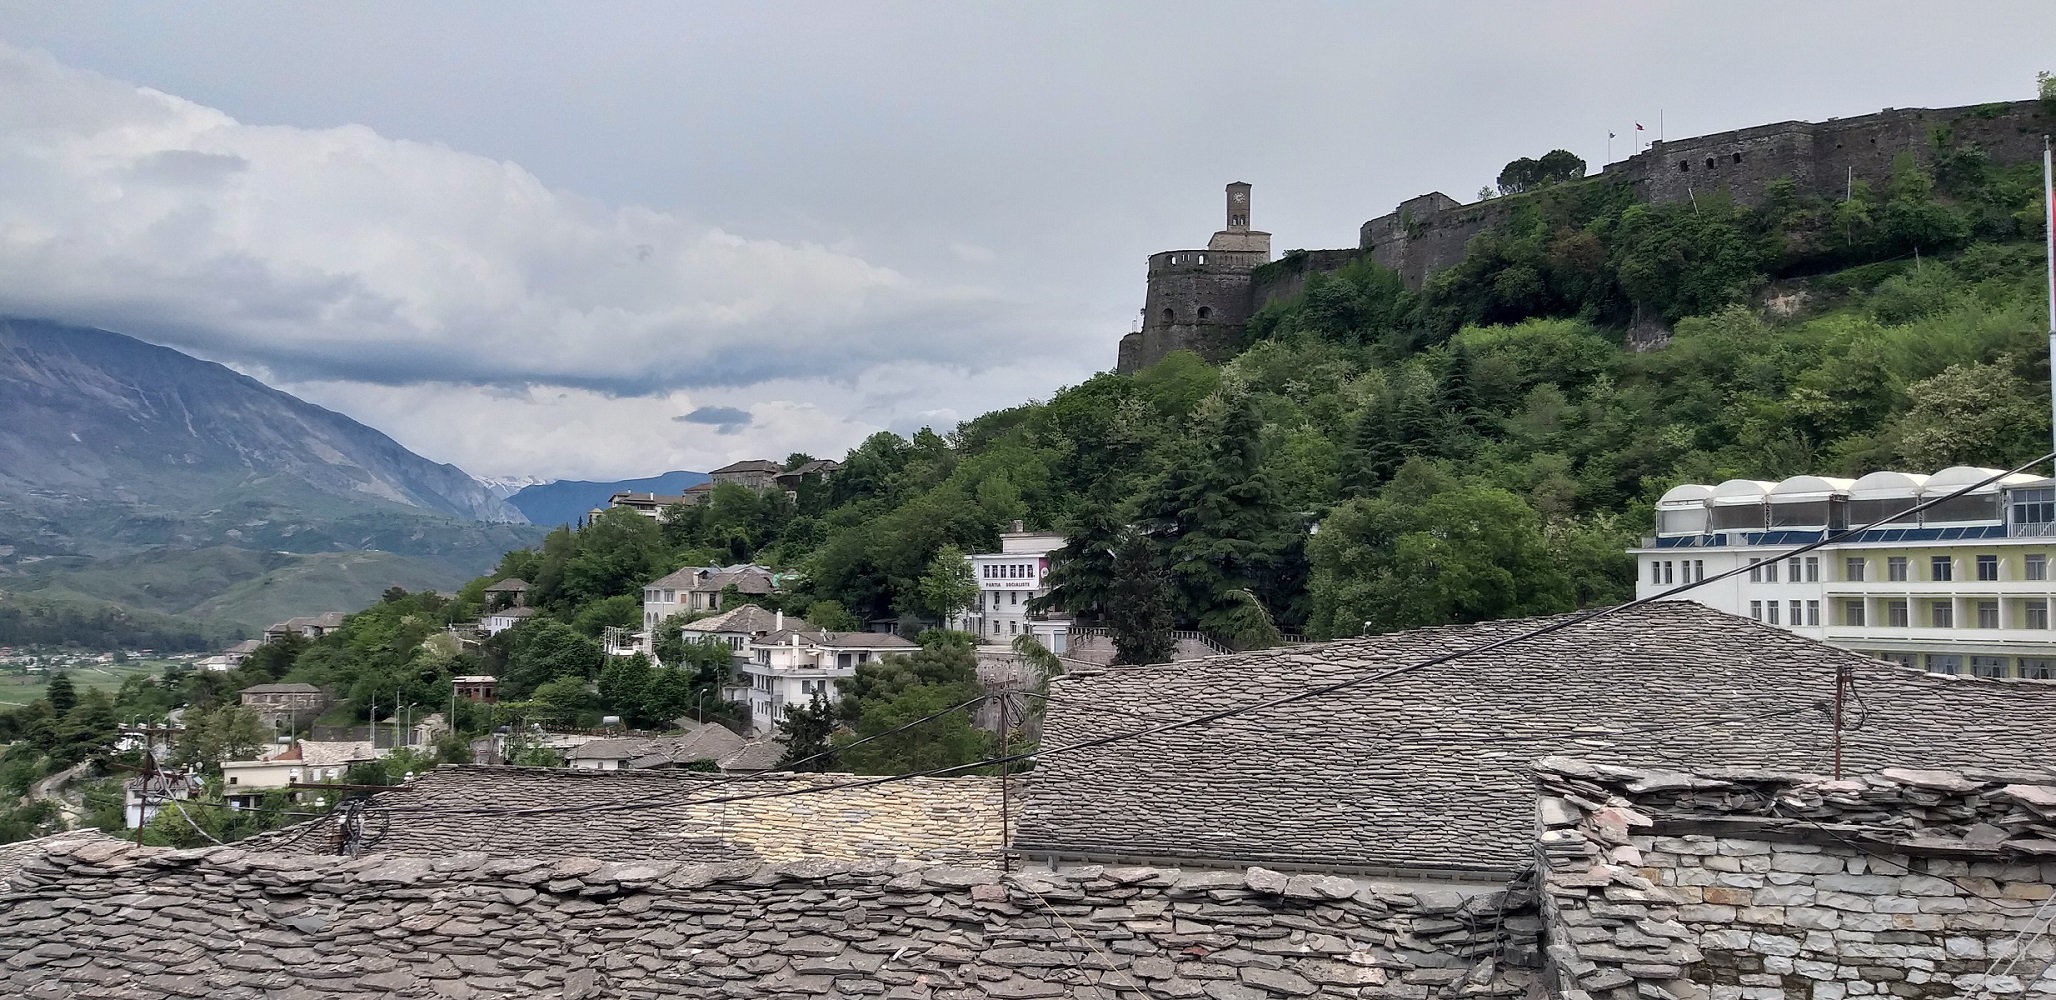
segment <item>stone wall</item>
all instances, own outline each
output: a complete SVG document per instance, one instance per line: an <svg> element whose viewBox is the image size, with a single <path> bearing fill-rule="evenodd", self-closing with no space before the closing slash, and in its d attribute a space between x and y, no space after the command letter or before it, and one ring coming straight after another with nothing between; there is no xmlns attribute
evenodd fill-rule
<svg viewBox="0 0 2056 1000"><path fill-rule="evenodd" d="M1446 890L1385 890L1340 878L1272 873L1083 868L1002 875L990 869L793 862L773 866L542 860L464 853L432 859L373 856L357 859L252 853L230 848L176 852L105 842L59 846L29 865L0 904L0 994L33 997L452 997L883 997L895 1000L1018 998L1264 1000L1271 997L1397 998L1517 996L1531 985L1535 926L1532 891L1515 890L1464 897Z"/></svg>
<svg viewBox="0 0 2056 1000"><path fill-rule="evenodd" d="M1539 838L1549 974L1564 997L1757 999L2056 994L2056 948L2048 934L2056 849L2056 773L2038 769L1961 772L1889 768L1851 781L1765 771L1653 772L1554 758L1537 763Z"/></svg>
<svg viewBox="0 0 2056 1000"><path fill-rule="evenodd" d="M772 773L743 777L665 769L609 771L444 764L417 779L409 788L378 794L365 821L367 850L427 857L458 851L483 851L502 856L591 856L613 861L765 862L812 858L897 860L976 865L997 860L1001 847L1002 794L998 778L978 776L919 779L812 793L866 780L853 775ZM246 840L263 850L327 851L326 832L302 837L315 821Z"/></svg>
<svg viewBox="0 0 2056 1000"><path fill-rule="evenodd" d="M1123 339L1116 371L1131 372L1155 363L1175 350L1189 350L1212 362L1223 361L1240 347L1243 324L1251 313L1251 272L1269 259L1267 252L1204 249L1168 251L1150 256L1141 328Z"/></svg>

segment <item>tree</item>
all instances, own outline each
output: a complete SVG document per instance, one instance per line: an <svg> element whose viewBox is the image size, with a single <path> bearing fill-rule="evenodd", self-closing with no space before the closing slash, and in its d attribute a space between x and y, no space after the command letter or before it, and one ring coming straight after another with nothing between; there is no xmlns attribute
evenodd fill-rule
<svg viewBox="0 0 2056 1000"><path fill-rule="evenodd" d="M1897 423L1902 459L1914 468L1935 469L1958 465L2009 467L2041 453L2049 438L2049 412L2045 402L2035 398L2028 385L2006 365L1975 363L1954 366L1907 387L1914 406Z"/></svg>
<svg viewBox="0 0 2056 1000"><path fill-rule="evenodd" d="M806 621L820 629L828 631L856 631L862 628L861 622L838 602L830 600L814 601L808 605L805 616Z"/></svg>
<svg viewBox="0 0 2056 1000"><path fill-rule="evenodd" d="M1225 621L1224 634L1240 649L1263 649L1278 645L1283 639L1269 612L1252 592L1245 588L1232 593L1236 605Z"/></svg>
<svg viewBox="0 0 2056 1000"><path fill-rule="evenodd" d="M560 678L576 679L581 684L596 673L603 657L599 644L556 620L537 616L525 620L506 632L507 665L502 683L510 698L518 699L537 691L542 685Z"/></svg>
<svg viewBox="0 0 2056 1000"><path fill-rule="evenodd" d="M962 550L953 544L946 544L938 549L920 583L920 596L925 609L945 625L974 605L979 595L979 585Z"/></svg>
<svg viewBox="0 0 2056 1000"><path fill-rule="evenodd" d="M829 771L834 763L830 740L835 728L835 710L818 691L807 705L786 704L774 731L785 747L779 765L779 769L818 772Z"/></svg>
<svg viewBox="0 0 2056 1000"><path fill-rule="evenodd" d="M274 735L253 709L238 705L226 705L205 714L189 713L184 720L185 728L178 736L172 759L176 764L201 766L211 771L217 769L223 761L248 759L272 741Z"/></svg>
<svg viewBox="0 0 2056 1000"><path fill-rule="evenodd" d="M1113 549L1123 527L1120 512L1122 505L1114 478L1105 476L1094 484L1071 520L1065 544L1051 553L1044 594L1028 601L1030 613L1066 611L1081 625L1090 625L1101 619L1114 580Z"/></svg>
<svg viewBox="0 0 2056 1000"><path fill-rule="evenodd" d="M1147 664L1168 662L1176 647L1171 635L1170 590L1151 540L1142 531L1131 527L1122 532L1115 544L1112 567L1113 581L1106 602L1105 624L1113 636L1116 664Z"/></svg>
<svg viewBox="0 0 2056 1000"><path fill-rule="evenodd" d="M620 716L629 727L639 729L651 728L666 720L662 717L652 720L644 710L650 691L654 671L648 657L638 653L631 656L610 657L600 672L598 682L598 695L601 708Z"/></svg>
<svg viewBox="0 0 2056 1000"><path fill-rule="evenodd" d="M957 708L962 690L950 685L916 685L887 699L866 703L853 731L835 739L837 765L858 774L899 774L933 770L971 763L987 757L992 737L972 724L971 706Z"/></svg>
<svg viewBox="0 0 2056 1000"><path fill-rule="evenodd" d="M1538 159L1523 157L1507 163L1496 180L1501 194L1512 195L1582 178L1587 170L1584 159L1558 148Z"/></svg>
<svg viewBox="0 0 2056 1000"><path fill-rule="evenodd" d="M45 696L55 714L62 716L71 711L78 701L76 691L68 673L60 671L52 675L46 686Z"/></svg>

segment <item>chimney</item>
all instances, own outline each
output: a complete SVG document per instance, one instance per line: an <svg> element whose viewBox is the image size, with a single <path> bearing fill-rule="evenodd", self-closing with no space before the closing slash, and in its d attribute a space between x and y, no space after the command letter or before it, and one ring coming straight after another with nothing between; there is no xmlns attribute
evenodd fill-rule
<svg viewBox="0 0 2056 1000"><path fill-rule="evenodd" d="M774 631L782 630L783 626L783 616L781 611L774 612Z"/></svg>
<svg viewBox="0 0 2056 1000"><path fill-rule="evenodd" d="M1011 522L1011 533L1024 533L1024 523L1021 519L1016 519Z"/></svg>

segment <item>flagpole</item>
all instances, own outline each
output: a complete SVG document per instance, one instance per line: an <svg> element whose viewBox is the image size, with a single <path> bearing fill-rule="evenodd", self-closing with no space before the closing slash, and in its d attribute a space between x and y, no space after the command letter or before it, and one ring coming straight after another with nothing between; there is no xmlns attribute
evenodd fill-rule
<svg viewBox="0 0 2056 1000"><path fill-rule="evenodd" d="M2052 438L2056 438L2056 166L2052 166L2052 155L2049 135L2045 135L2043 163L2044 173L2044 213L2050 311L2049 335L2050 339L2051 365Z"/></svg>

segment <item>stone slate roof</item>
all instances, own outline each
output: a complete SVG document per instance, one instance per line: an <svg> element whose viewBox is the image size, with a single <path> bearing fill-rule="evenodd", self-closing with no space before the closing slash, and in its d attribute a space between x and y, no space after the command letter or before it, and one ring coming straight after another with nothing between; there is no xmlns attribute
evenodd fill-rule
<svg viewBox="0 0 2056 1000"><path fill-rule="evenodd" d="M918 643L893 634L864 631L833 632L824 630L789 628L767 634L758 640L759 645L767 646L790 645L797 638L801 646L814 646L824 648L845 648L871 650L915 650L920 648Z"/></svg>
<svg viewBox="0 0 2056 1000"><path fill-rule="evenodd" d="M675 589L685 592L719 592L732 584L742 593L760 595L773 593L771 570L749 565L723 568L703 567L686 567L644 585L644 589Z"/></svg>
<svg viewBox="0 0 2056 1000"><path fill-rule="evenodd" d="M711 471L709 475L733 474L751 472L778 473L783 468L779 463L764 459L751 459L738 461Z"/></svg>
<svg viewBox="0 0 2056 1000"><path fill-rule="evenodd" d="M96 841L110 841L114 839L97 830L84 829L54 834L39 838L0 844L0 895L9 891L10 883L26 865L41 858L50 850L74 844ZM4 904L0 904L0 916L5 914Z"/></svg>
<svg viewBox="0 0 2056 1000"><path fill-rule="evenodd" d="M531 585L526 581L519 578L507 578L490 585L484 589L483 593L519 593L527 591Z"/></svg>
<svg viewBox="0 0 2056 1000"><path fill-rule="evenodd" d="M745 633L751 635L761 635L773 631L780 623L780 618L774 613L754 604L745 604L733 609L688 623L683 626L683 631L710 633ZM801 617L786 614L781 621L785 628L812 630L816 627Z"/></svg>
<svg viewBox="0 0 2056 1000"><path fill-rule="evenodd" d="M1290 705L1038 762L1021 808L1016 845L1028 853L1129 858L1215 859L1249 863L1505 872L1523 863L1534 817L1524 762L1560 752L1610 764L1766 767L1820 772L1833 765L1832 705L1837 666L1850 668L1868 717L1843 739L1847 767L2003 765L2042 757L2056 720L2056 683L1935 676L1838 649L1687 601L1644 606L1504 649ZM1297 692L1523 632L1550 618L1430 629L1154 666L1077 670L1054 681L1042 737L1044 748Z"/></svg>
<svg viewBox="0 0 2056 1000"><path fill-rule="evenodd" d="M485 612L481 617L486 619L497 618L512 618L516 619L528 617L538 613L539 609L522 606L516 606Z"/></svg>
<svg viewBox="0 0 2056 1000"><path fill-rule="evenodd" d="M786 743L774 735L753 739L718 760L717 765L721 770L729 772L760 772L774 770L784 758Z"/></svg>
<svg viewBox="0 0 2056 1000"><path fill-rule="evenodd" d="M317 685L301 682L274 682L255 685L242 689L242 693L249 694L317 694L322 692Z"/></svg>
<svg viewBox="0 0 2056 1000"><path fill-rule="evenodd" d="M703 760L716 760L742 746L745 740L721 725L701 725L684 734L592 740L581 745L569 754L570 760L622 760L630 767L645 768Z"/></svg>
<svg viewBox="0 0 2056 1000"><path fill-rule="evenodd" d="M434 858L458 851L484 851L497 856L590 856L612 861L652 860L722 862L830 858L848 860L984 863L996 857L1000 843L1001 788L995 777L931 778L857 789L700 804L702 800L836 786L855 780L847 775L773 773L746 777L666 769L612 771L498 766L444 765L418 777L408 789L378 794L373 810L386 814L367 824L382 831L368 850ZM305 824L241 841L259 850L300 840ZM479 810L554 807L552 811L516 815L480 814Z"/></svg>
<svg viewBox="0 0 2056 1000"><path fill-rule="evenodd" d="M1503 929L1522 921L1533 953L1533 893L1496 892L1465 898L1447 890L1394 891L1327 877L1291 878L1258 869L1245 873L1101 868L1002 875L991 869L804 861L771 866L604 862L466 853L433 859L264 854L229 848L176 851L113 842L60 848L30 864L18 890L0 904L0 994L34 997L210 998L558 998L791 997L975 1000L980 998L1301 997L1513 997L1526 992L1534 973L1509 966L1517 948L1489 958Z"/></svg>

